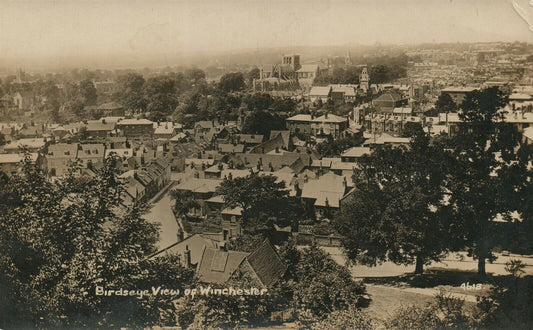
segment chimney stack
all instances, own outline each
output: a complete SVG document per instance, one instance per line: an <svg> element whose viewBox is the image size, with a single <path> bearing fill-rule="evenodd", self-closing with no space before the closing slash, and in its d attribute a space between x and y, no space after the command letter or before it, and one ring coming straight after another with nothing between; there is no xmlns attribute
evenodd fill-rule
<svg viewBox="0 0 533 330"><path fill-rule="evenodd" d="M191 261L191 252L188 247L188 245L186 245L184 253L184 257L185 267L190 268L192 266Z"/></svg>

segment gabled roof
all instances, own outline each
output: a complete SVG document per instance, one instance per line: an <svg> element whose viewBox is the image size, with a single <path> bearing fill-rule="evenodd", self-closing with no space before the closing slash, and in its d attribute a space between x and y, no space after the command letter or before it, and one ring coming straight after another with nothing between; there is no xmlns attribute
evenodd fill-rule
<svg viewBox="0 0 533 330"><path fill-rule="evenodd" d="M69 144L64 143L60 143L58 144L50 145L48 148L48 153L47 157L62 158L76 158L77 156L78 148L78 144L77 143Z"/></svg>
<svg viewBox="0 0 533 330"><path fill-rule="evenodd" d="M268 240L266 240L249 255L246 259L264 286L269 287L279 280L284 274L286 267L285 265L273 247Z"/></svg>
<svg viewBox="0 0 533 330"><path fill-rule="evenodd" d="M331 172L329 172L315 180L310 180L304 184L302 191L302 198L315 199L315 206L326 206L326 198L328 202L327 204L332 207L339 207L339 201L344 195L346 190L345 177L336 175Z"/></svg>
<svg viewBox="0 0 533 330"><path fill-rule="evenodd" d="M22 154L0 154L0 164L13 164L22 162L24 159L24 155ZM34 162L36 161L38 157L38 153L30 153L30 159L33 163Z"/></svg>
<svg viewBox="0 0 533 330"><path fill-rule="evenodd" d="M329 96L329 95L331 91L331 86L316 86L312 87L309 93L310 96L320 96L325 97Z"/></svg>
<svg viewBox="0 0 533 330"><path fill-rule="evenodd" d="M269 287L277 282L284 274L286 267L281 259L269 241L265 240L251 253L236 251L225 251L213 248L205 248L198 264L197 273L200 281L210 283L226 283L239 268L243 262L247 262L259 280L265 287Z"/></svg>
<svg viewBox="0 0 533 330"><path fill-rule="evenodd" d="M187 248L190 252L191 260L191 264L196 265L198 264L203 253L205 248L216 248L217 246L216 242L208 238L203 237L199 234L194 234L159 251L147 258L150 259L157 257L161 257L167 255L177 255L182 256Z"/></svg>
<svg viewBox="0 0 533 330"><path fill-rule="evenodd" d="M83 158L93 158L97 157L104 158L105 154L105 146L102 144L81 144L80 147L81 148L78 153L78 158L82 159Z"/></svg>
<svg viewBox="0 0 533 330"><path fill-rule="evenodd" d="M235 251L225 251L218 249L206 247L204 250L197 267L197 273L200 281L210 283L225 283L238 268L247 256L250 253Z"/></svg>
<svg viewBox="0 0 533 330"><path fill-rule="evenodd" d="M153 122L147 119L142 119L136 118L138 119L124 119L118 122L117 125L118 126L133 125L149 125L153 127Z"/></svg>
<svg viewBox="0 0 533 330"><path fill-rule="evenodd" d="M290 138L290 131L288 130L282 130L284 131L276 130L272 130L270 133L270 137L269 139L271 140L277 136L277 135L281 135L281 136L283 140L283 147L286 149L288 149L291 141Z"/></svg>
<svg viewBox="0 0 533 330"><path fill-rule="evenodd" d="M87 130L88 132L93 131L111 131L115 129L115 124L116 123L112 122L92 121L87 123Z"/></svg>
<svg viewBox="0 0 533 330"><path fill-rule="evenodd" d="M217 188L221 181L220 180L210 179L192 178L176 186L174 189L178 190L182 190L202 193L206 193L210 192L211 193L215 192Z"/></svg>
<svg viewBox="0 0 533 330"><path fill-rule="evenodd" d="M319 117L312 120L312 122L318 123L318 122L337 123L347 122L348 121L347 118L342 117L332 114L328 114Z"/></svg>
<svg viewBox="0 0 533 330"><path fill-rule="evenodd" d="M294 121L309 122L312 120L312 116L309 114L299 114L297 115L296 115L286 119L286 121Z"/></svg>
<svg viewBox="0 0 533 330"><path fill-rule="evenodd" d="M241 143L258 144L262 142L264 137L263 135L245 134L235 134L235 136L238 140Z"/></svg>
<svg viewBox="0 0 533 330"><path fill-rule="evenodd" d="M4 149L16 149L23 146L26 146L30 148L40 148L44 147L46 143L44 139L45 138L23 138L12 142L8 144L3 146Z"/></svg>
<svg viewBox="0 0 533 330"><path fill-rule="evenodd" d="M234 145L230 143L221 143L219 144L218 145L218 150L222 153L240 153L244 152L244 146L245 145L241 144Z"/></svg>
<svg viewBox="0 0 533 330"><path fill-rule="evenodd" d="M347 150L342 153L341 157L361 157L364 155L370 155L371 153L371 149L368 147L353 147Z"/></svg>

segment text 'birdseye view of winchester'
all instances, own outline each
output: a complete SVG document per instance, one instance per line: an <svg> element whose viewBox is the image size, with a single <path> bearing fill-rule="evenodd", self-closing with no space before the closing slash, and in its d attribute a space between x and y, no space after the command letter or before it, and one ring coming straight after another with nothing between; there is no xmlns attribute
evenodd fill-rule
<svg viewBox="0 0 533 330"><path fill-rule="evenodd" d="M272 0L40 1L0 1L0 329L533 329L533 0Z"/></svg>

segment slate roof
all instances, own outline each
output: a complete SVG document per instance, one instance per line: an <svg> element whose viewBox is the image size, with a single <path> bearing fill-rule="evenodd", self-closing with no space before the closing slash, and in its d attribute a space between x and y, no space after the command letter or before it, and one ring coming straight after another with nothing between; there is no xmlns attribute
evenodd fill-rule
<svg viewBox="0 0 533 330"><path fill-rule="evenodd" d="M0 154L0 164L8 164L19 163L23 161L24 159L24 155L20 154ZM33 163L34 162L36 161L38 157L38 153L30 153L30 159Z"/></svg>
<svg viewBox="0 0 533 330"><path fill-rule="evenodd" d="M311 122L312 120L312 116L309 114L300 114L296 115L286 119L286 121L294 121L307 122Z"/></svg>
<svg viewBox="0 0 533 330"><path fill-rule="evenodd" d="M331 91L331 86L323 87L325 86L316 86L312 87L309 93L310 96L320 96L325 97L329 96L329 95Z"/></svg>
<svg viewBox="0 0 533 330"><path fill-rule="evenodd" d="M251 253L236 251L226 251L205 247L197 268L197 274L201 282L212 283L217 283L221 284L227 282L243 262L247 262L262 284L266 287L268 287L276 283L284 274L286 267L281 259L269 241L265 240Z"/></svg>
<svg viewBox="0 0 533 330"><path fill-rule="evenodd" d="M62 158L76 158L78 150L78 145L77 143L69 144L64 143L60 143L58 144L50 145L48 148L48 153L47 157Z"/></svg>
<svg viewBox="0 0 533 330"><path fill-rule="evenodd" d="M210 179L192 178L176 186L174 189L178 190L182 190L202 193L215 192L217 188L221 181L220 180Z"/></svg>
<svg viewBox="0 0 533 330"><path fill-rule="evenodd" d="M197 273L200 281L210 283L225 283L238 268L247 256L250 253L235 251L223 251L219 249L211 248L206 247L204 250L197 267Z"/></svg>
<svg viewBox="0 0 533 330"><path fill-rule="evenodd" d="M240 143L257 144L261 143L262 142L264 137L263 135L245 134L235 134L235 136Z"/></svg>
<svg viewBox="0 0 533 330"><path fill-rule="evenodd" d="M118 122L117 125L118 126L133 125L151 125L153 128L153 122L147 119L140 119L136 118L138 119L124 119Z"/></svg>
<svg viewBox="0 0 533 330"><path fill-rule="evenodd" d="M371 149L368 147L353 147L347 150L342 153L341 157L361 157L364 155L370 155L371 153Z"/></svg>
<svg viewBox="0 0 533 330"><path fill-rule="evenodd" d="M315 206L325 206L327 200L330 207L339 208L339 201L344 195L347 187L344 185L345 177L336 175L331 172L329 172L315 180L310 180L303 185L301 198L315 199Z"/></svg>
<svg viewBox="0 0 533 330"><path fill-rule="evenodd" d="M240 153L244 152L244 146L245 145L241 144L234 145L230 143L221 143L219 144L218 145L218 150L222 153Z"/></svg>
<svg viewBox="0 0 533 330"><path fill-rule="evenodd" d="M271 140L277 136L277 135L281 135L283 142L283 147L288 150L290 142L290 131L288 130L282 130L284 131L276 130L272 130L270 133L270 137L269 139Z"/></svg>
<svg viewBox="0 0 533 330"><path fill-rule="evenodd" d="M104 158L105 154L105 146L102 144L81 144L80 147L81 148L78 153L78 158L82 159L85 158L92 158L99 157Z"/></svg>
<svg viewBox="0 0 533 330"><path fill-rule="evenodd" d="M324 115L319 117L312 120L312 122L319 123L340 123L349 121L346 119L348 118L338 116L333 114L327 114L329 115Z"/></svg>
<svg viewBox="0 0 533 330"><path fill-rule="evenodd" d="M178 255L182 256L187 246L189 250L191 258L191 264L198 265L203 253L205 248L216 248L217 246L216 242L208 238L203 237L199 234L194 234L159 251L147 258L149 259L170 255Z"/></svg>
<svg viewBox="0 0 533 330"><path fill-rule="evenodd" d="M267 239L263 243L246 258L252 268L263 284L264 286L269 287L279 280L284 274L286 267L277 253Z"/></svg>

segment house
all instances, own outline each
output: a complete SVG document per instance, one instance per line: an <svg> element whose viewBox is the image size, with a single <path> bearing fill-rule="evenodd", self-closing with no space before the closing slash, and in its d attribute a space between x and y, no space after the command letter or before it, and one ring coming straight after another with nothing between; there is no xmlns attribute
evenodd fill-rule
<svg viewBox="0 0 533 330"><path fill-rule="evenodd" d="M393 90L385 92L378 97L372 101L372 105L376 108L377 112L382 113L392 113L395 108L401 107L407 103L407 99L405 98L399 93Z"/></svg>
<svg viewBox="0 0 533 330"><path fill-rule="evenodd" d="M333 212L339 209L339 202L348 191L348 184L346 176L340 176L330 172L329 172L316 179L303 184L301 196L307 208L314 210L317 219L330 218Z"/></svg>
<svg viewBox="0 0 533 330"><path fill-rule="evenodd" d="M367 147L353 147L347 150L346 150L341 154L341 158L342 162L355 162L359 159L365 156L369 156L371 153L371 149Z"/></svg>
<svg viewBox="0 0 533 330"><path fill-rule="evenodd" d="M273 151L274 151L278 152L284 148L287 143L284 139L282 134L278 133L279 134L275 134L273 138L258 145L252 148L247 152L252 153L269 153Z"/></svg>
<svg viewBox="0 0 533 330"><path fill-rule="evenodd" d="M24 160L24 154L17 154L14 153L10 154L0 154L0 172L2 172L9 176L14 175L19 171ZM36 165L41 166L40 154L36 153L29 153L29 159L31 163Z"/></svg>
<svg viewBox="0 0 533 330"><path fill-rule="evenodd" d="M197 267L197 274L200 281L204 283L225 284L238 283L245 277L252 279L253 283L262 288L269 288L277 282L285 273L286 267L274 248L267 239L262 244L255 249L252 253L236 251L226 251L219 249L205 247Z"/></svg>
<svg viewBox="0 0 533 330"><path fill-rule="evenodd" d="M133 171L134 178L138 181L144 186L145 190L145 195L147 199L151 198L154 196L164 187L170 182L170 164L164 160L160 159L157 159L149 165L142 168L142 169Z"/></svg>
<svg viewBox="0 0 533 330"><path fill-rule="evenodd" d="M316 78L325 74L327 74L328 69L323 67L319 64L302 64L300 68L296 70L297 78L299 83L301 87L311 86Z"/></svg>
<svg viewBox="0 0 533 330"><path fill-rule="evenodd" d="M104 118L99 120L92 120L87 122L87 126L86 131L88 138L105 138L111 134L115 129L116 123L112 122L107 122Z"/></svg>
<svg viewBox="0 0 533 330"><path fill-rule="evenodd" d="M128 138L139 139L149 139L153 138L154 132L153 126L153 122L149 120L145 119L141 119L137 118L138 119L126 119L119 121L115 126L122 131L122 134Z"/></svg>
<svg viewBox="0 0 533 330"><path fill-rule="evenodd" d="M237 143L242 144L243 144L247 147L252 147L257 145L263 142L264 137L263 135L245 134L234 134Z"/></svg>
<svg viewBox="0 0 533 330"><path fill-rule="evenodd" d="M216 134L222 130L223 126L213 120L211 121L198 121L194 126L194 133L195 137L200 138L202 138L208 135L208 133Z"/></svg>
<svg viewBox="0 0 533 330"><path fill-rule="evenodd" d="M315 136L322 137L326 136L330 136L334 138L339 138L345 129L348 128L348 119L346 118L327 113L324 115L316 118L311 121L311 133Z"/></svg>
<svg viewBox="0 0 533 330"><path fill-rule="evenodd" d="M286 125L288 130L293 134L311 134L311 123L314 118L311 114L299 114L286 119Z"/></svg>
<svg viewBox="0 0 533 330"><path fill-rule="evenodd" d="M334 84L330 85L331 89L331 100L336 104L340 104L349 102L353 102L356 100L357 90L358 86L349 84Z"/></svg>
<svg viewBox="0 0 533 330"><path fill-rule="evenodd" d="M136 179L134 170L130 170L125 172L119 176L123 181L124 185L123 204L127 206L130 206L140 201L145 200L146 190L144 186L140 181Z"/></svg>
<svg viewBox="0 0 533 330"><path fill-rule="evenodd" d="M95 169L103 167L104 162L105 150L105 146L102 144L80 144L78 150L77 157L84 168L85 167L91 169Z"/></svg>
<svg viewBox="0 0 533 330"><path fill-rule="evenodd" d="M32 92L30 91L19 91L14 95L13 102L16 107L20 110L26 110L30 108L34 105L34 96Z"/></svg>
<svg viewBox="0 0 533 330"><path fill-rule="evenodd" d="M245 145L241 144L236 144L236 145L229 143L220 143L216 145L218 150L221 154L239 153L243 153L245 149Z"/></svg>
<svg viewBox="0 0 533 330"><path fill-rule="evenodd" d="M44 150L48 144L45 138L24 138L14 141L13 141L6 145L0 147L4 153L19 153L22 147L30 152L34 152L36 153L40 152Z"/></svg>
<svg viewBox="0 0 533 330"><path fill-rule="evenodd" d="M364 136L368 139L363 143L363 146L380 145L388 144L394 146L398 146L402 145L407 146L411 143L409 138L400 137L396 137L386 133L381 133L380 135L376 134Z"/></svg>
<svg viewBox="0 0 533 330"><path fill-rule="evenodd" d="M50 145L48 148L48 152L46 156L46 165L48 172L50 176L55 176L60 177L65 175L72 164L76 162L79 145L78 143L69 144L65 143L60 143L58 144Z"/></svg>
<svg viewBox="0 0 533 330"><path fill-rule="evenodd" d="M467 96L471 94L478 89L473 87L463 87L451 86L441 90L441 94L446 94L450 95L450 96L457 105L459 105L465 100Z"/></svg>
<svg viewBox="0 0 533 330"><path fill-rule="evenodd" d="M104 116L124 116L125 114L125 109L122 105L115 102L110 102L99 105L97 108Z"/></svg>
<svg viewBox="0 0 533 330"><path fill-rule="evenodd" d="M174 190L187 192L191 193L194 199L199 200L206 200L212 197L215 193L216 189L219 185L221 181L217 179L210 179L190 178L190 179L179 184L174 188Z"/></svg>
<svg viewBox="0 0 533 330"><path fill-rule="evenodd" d="M151 255L146 259L152 259L169 255L179 255L184 267L192 268L196 269L204 252L204 249L209 248L218 249L218 242L208 238L200 234L194 234L167 247Z"/></svg>
<svg viewBox="0 0 533 330"><path fill-rule="evenodd" d="M120 159L120 163L117 165L120 172L126 172L135 169L136 165L136 160L135 160L133 148L125 148L115 149L105 148L105 158L107 158L111 155L117 155Z"/></svg>
<svg viewBox="0 0 533 330"><path fill-rule="evenodd" d="M312 87L309 93L309 98L311 102L318 102L319 100L325 103L326 102L328 101L331 95L332 90L331 86L315 86L313 87Z"/></svg>
<svg viewBox="0 0 533 330"><path fill-rule="evenodd" d="M175 124L172 122L156 122L158 123L154 123L154 138L159 139L170 139L175 136L178 131L178 130L182 128L182 124Z"/></svg>
<svg viewBox="0 0 533 330"><path fill-rule="evenodd" d="M230 239L236 238L242 235L242 229L241 225L242 221L242 215L243 209L240 207L233 208L226 208L222 210L220 214L222 221L223 239L226 241Z"/></svg>

